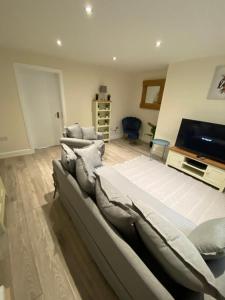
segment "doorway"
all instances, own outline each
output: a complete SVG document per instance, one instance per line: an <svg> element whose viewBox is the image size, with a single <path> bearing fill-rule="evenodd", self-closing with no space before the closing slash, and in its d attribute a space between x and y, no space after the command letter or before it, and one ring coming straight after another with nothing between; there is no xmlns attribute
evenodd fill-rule
<svg viewBox="0 0 225 300"><path fill-rule="evenodd" d="M63 107L62 78L59 70L50 69L39 67L16 64L15 67L18 89L28 136L30 143L32 149L39 149L48 147L58 145L63 129L64 122L63 121Z"/></svg>

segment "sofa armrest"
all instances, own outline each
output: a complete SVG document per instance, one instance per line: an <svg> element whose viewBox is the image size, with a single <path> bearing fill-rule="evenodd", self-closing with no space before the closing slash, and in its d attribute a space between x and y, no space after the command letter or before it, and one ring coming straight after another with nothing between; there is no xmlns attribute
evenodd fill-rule
<svg viewBox="0 0 225 300"><path fill-rule="evenodd" d="M95 139L99 140L103 140L103 136L104 138L103 133L97 132L96 134L97 138Z"/></svg>
<svg viewBox="0 0 225 300"><path fill-rule="evenodd" d="M60 143L63 143L67 145L71 148L80 148L91 145L93 142L93 141L81 139L71 138L63 137L60 139Z"/></svg>

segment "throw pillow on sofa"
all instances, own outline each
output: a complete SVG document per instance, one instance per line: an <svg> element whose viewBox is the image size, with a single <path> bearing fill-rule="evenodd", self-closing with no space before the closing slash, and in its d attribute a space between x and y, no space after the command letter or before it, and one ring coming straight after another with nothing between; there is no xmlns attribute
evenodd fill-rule
<svg viewBox="0 0 225 300"><path fill-rule="evenodd" d="M96 198L97 205L104 216L112 225L116 227L119 232L130 242L136 235L135 227L134 226L135 219L140 216L128 206L133 204L128 198L123 195L117 190L108 182L102 177L97 175L96 186L95 194Z"/></svg>
<svg viewBox="0 0 225 300"><path fill-rule="evenodd" d="M61 161L63 166L70 174L75 175L76 170L75 167L76 162L77 158L76 154L74 152L71 148L64 144L61 144Z"/></svg>
<svg viewBox="0 0 225 300"><path fill-rule="evenodd" d="M82 130L79 124L77 123L76 123L72 125L67 127L67 136L71 138L83 139L83 135Z"/></svg>
<svg viewBox="0 0 225 300"><path fill-rule="evenodd" d="M209 294L217 299L225 299L216 286L216 281L214 276L199 253L198 251L188 238L171 223L153 210L149 212L148 216L144 216L142 212L133 204L142 217L135 222L135 225L140 236L145 245L150 252L157 260L168 274L178 283L189 289L197 292Z"/></svg>
<svg viewBox="0 0 225 300"><path fill-rule="evenodd" d="M98 149L95 144L91 144L90 146L84 148L78 149L74 149L75 154L79 157L78 158L76 162L76 176L77 180L81 187L84 191L91 195L94 195L95 189L95 183L96 177L94 172L96 168L102 166L102 163L100 154Z"/></svg>
<svg viewBox="0 0 225 300"><path fill-rule="evenodd" d="M83 139L92 140L96 140L97 138L96 132L94 127L82 127Z"/></svg>
<svg viewBox="0 0 225 300"><path fill-rule="evenodd" d="M217 259L221 258L225 256L225 218L216 218L218 219L213 219L205 222L199 225L192 231L188 237L193 243L199 251L202 256L205 260L216 259Z"/></svg>

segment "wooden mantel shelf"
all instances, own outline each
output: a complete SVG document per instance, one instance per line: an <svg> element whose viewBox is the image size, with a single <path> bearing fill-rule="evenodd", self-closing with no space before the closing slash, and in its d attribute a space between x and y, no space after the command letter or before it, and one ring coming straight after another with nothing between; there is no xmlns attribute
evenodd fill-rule
<svg viewBox="0 0 225 300"><path fill-rule="evenodd" d="M189 157L198 161L211 165L220 169L221 169L225 170L225 164L222 163L214 160L198 156L198 155L188 151L182 149L174 146L169 148L170 150L181 154L185 156Z"/></svg>

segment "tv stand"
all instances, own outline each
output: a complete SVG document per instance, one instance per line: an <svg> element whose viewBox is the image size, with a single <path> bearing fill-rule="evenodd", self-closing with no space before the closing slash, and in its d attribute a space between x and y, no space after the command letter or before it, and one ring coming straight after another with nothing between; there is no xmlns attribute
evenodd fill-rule
<svg viewBox="0 0 225 300"><path fill-rule="evenodd" d="M219 189L219 191L223 192L225 187L225 164L212 160L182 149L177 147L170 147L168 155L166 165L173 167L204 182Z"/></svg>

